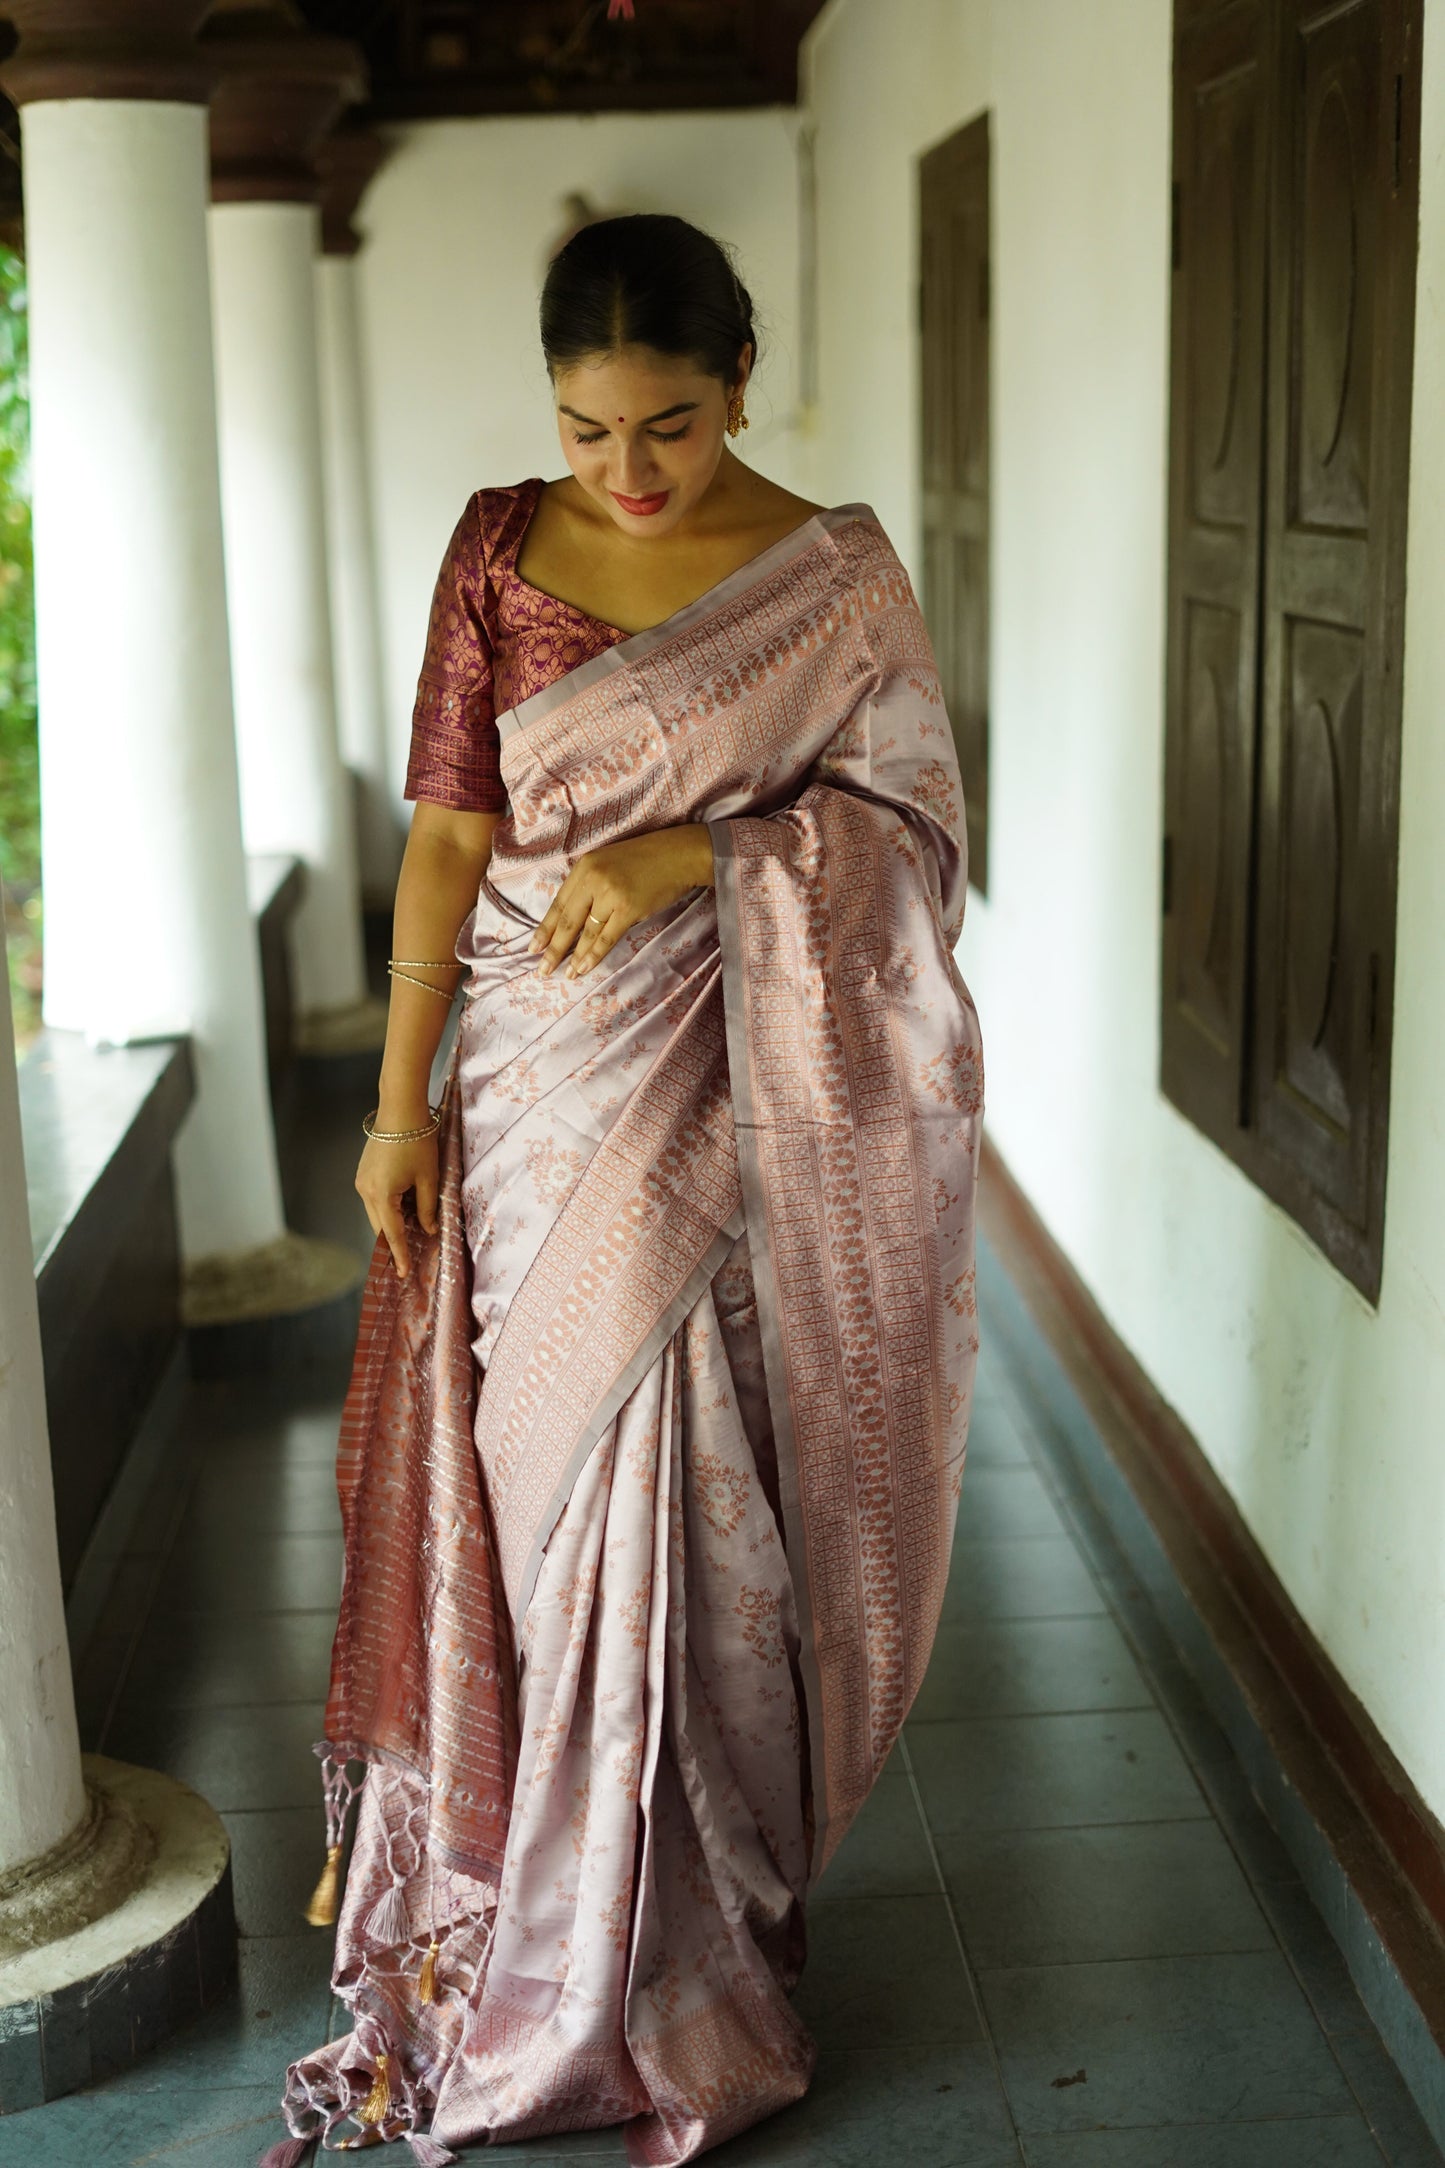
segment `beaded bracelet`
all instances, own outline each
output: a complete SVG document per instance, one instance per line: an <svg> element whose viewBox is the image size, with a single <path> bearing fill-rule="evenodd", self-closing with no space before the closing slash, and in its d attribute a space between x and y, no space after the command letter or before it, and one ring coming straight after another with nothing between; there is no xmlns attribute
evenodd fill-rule
<svg viewBox="0 0 1445 2168"><path fill-rule="evenodd" d="M420 1140L435 1135L441 1125L442 1109L439 1105L430 1109L432 1118L428 1125L400 1131L379 1131L373 1125L380 1108L373 1108L362 1122L363 1133L371 1140L386 1143L397 1143Z"/></svg>

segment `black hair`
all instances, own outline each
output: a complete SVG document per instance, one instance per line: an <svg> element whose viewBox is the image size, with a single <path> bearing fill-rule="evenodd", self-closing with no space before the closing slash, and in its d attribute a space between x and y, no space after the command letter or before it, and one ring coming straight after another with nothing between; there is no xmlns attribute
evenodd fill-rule
<svg viewBox="0 0 1445 2168"><path fill-rule="evenodd" d="M720 242L680 217L664 214L630 214L591 222L578 230L553 259L544 280L540 305L541 343L549 372L637 345L668 355L693 359L703 372L732 384L744 342L757 349L752 300Z"/></svg>

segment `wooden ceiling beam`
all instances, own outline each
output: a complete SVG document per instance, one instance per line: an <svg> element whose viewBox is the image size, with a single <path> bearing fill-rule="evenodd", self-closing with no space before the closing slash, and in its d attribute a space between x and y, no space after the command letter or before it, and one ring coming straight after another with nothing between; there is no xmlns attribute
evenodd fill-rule
<svg viewBox="0 0 1445 2168"><path fill-rule="evenodd" d="M373 84L365 118L378 121L529 113L733 109L797 101L797 47L823 0L637 0L635 20L608 20L605 0L302 0L307 17L317 31L334 31L344 22L365 49Z"/></svg>

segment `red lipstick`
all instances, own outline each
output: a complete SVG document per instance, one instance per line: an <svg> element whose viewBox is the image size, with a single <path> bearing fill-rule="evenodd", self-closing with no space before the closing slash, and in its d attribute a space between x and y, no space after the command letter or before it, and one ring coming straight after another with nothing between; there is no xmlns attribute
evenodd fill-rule
<svg viewBox="0 0 1445 2168"><path fill-rule="evenodd" d="M649 516L660 511L666 503L670 492L666 491L639 498L632 498L611 490L611 493L625 512L637 516Z"/></svg>

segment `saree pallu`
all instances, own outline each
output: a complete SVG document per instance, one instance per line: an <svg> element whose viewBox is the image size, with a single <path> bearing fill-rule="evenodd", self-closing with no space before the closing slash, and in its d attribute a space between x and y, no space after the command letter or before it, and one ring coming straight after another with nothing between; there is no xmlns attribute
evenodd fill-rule
<svg viewBox="0 0 1445 2168"><path fill-rule="evenodd" d="M360 1797L333 1978L355 2030L292 2066L285 2103L292 2132L334 2146L407 2136L424 2163L448 2159L447 2145L623 2123L634 2163L687 2161L806 2091L814 2049L788 1998L804 1957L804 1902L885 1762L927 1666L945 1585L977 1352L973 1220L983 1098L978 1020L953 958L967 883L960 780L929 641L902 565L866 507L818 516L661 627L623 641L500 718L510 810L458 949L470 973L446 1102L438 1236L411 1229L413 1272L400 1284L377 1247L338 1459L347 1555L323 1754L334 1847L353 1791ZM526 944L572 862L607 842L699 818L711 827L716 883L636 926L588 976L541 978Z"/></svg>

